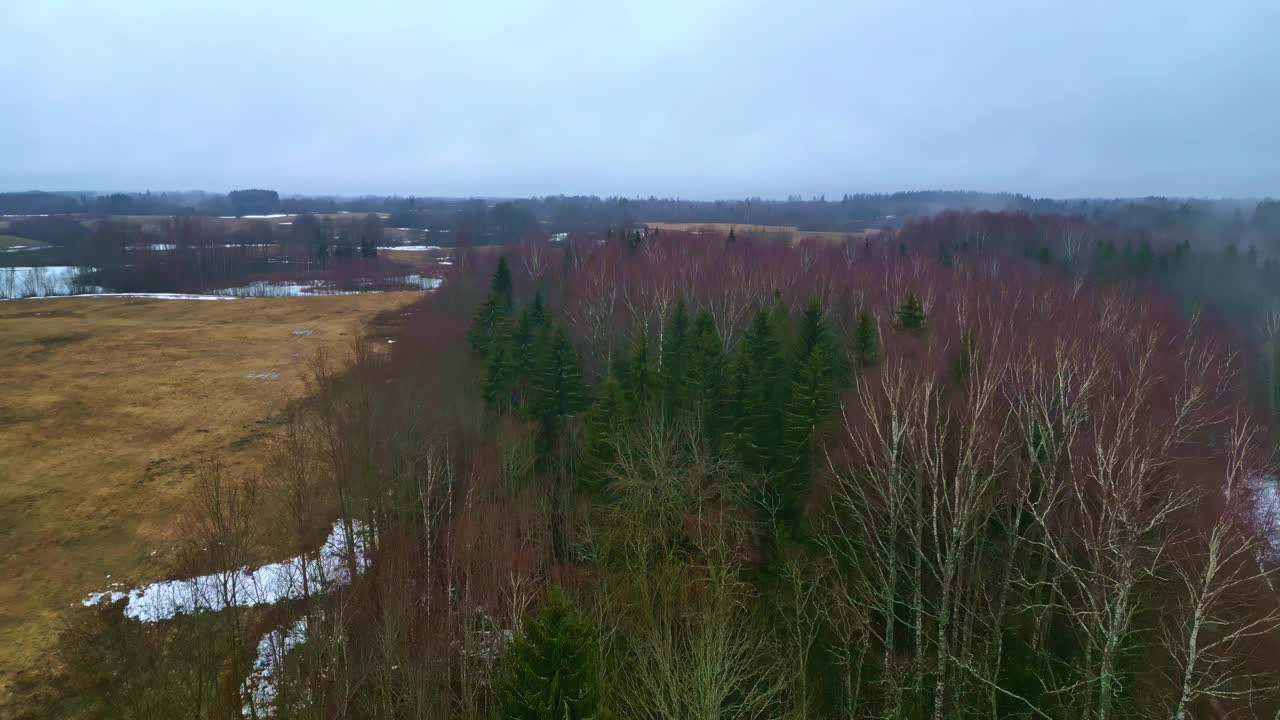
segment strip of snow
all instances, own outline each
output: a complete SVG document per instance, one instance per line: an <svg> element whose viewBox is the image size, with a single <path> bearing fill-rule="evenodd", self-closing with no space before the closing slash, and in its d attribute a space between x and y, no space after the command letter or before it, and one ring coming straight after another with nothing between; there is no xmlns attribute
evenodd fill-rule
<svg viewBox="0 0 1280 720"><path fill-rule="evenodd" d="M400 246L382 246L376 247L380 251L429 251L440 250L440 247L431 245L404 245Z"/></svg>
<svg viewBox="0 0 1280 720"><path fill-rule="evenodd" d="M235 300L240 298L232 296L224 296L174 293L90 293L85 294L50 295L24 298L20 299L28 300L70 298L132 298L162 300L191 300L202 301Z"/></svg>
<svg viewBox="0 0 1280 720"><path fill-rule="evenodd" d="M128 617L145 622L167 620L181 615L220 610L230 607L252 607L303 598L304 576L310 593L318 593L351 583L351 566L361 573L365 567L364 523L352 520L355 537L349 539L343 521L336 522L319 552L252 569L248 567L180 580L163 581L126 592L110 591L91 593L81 603L87 607L106 601L112 603L128 599L124 612ZM355 553L348 556L348 540Z"/></svg>
<svg viewBox="0 0 1280 720"><path fill-rule="evenodd" d="M305 616L287 628L271 630L258 641L257 654L252 668L242 684L242 715L246 717L268 717L274 714L274 703L278 693L276 675L287 654L306 640L308 628Z"/></svg>

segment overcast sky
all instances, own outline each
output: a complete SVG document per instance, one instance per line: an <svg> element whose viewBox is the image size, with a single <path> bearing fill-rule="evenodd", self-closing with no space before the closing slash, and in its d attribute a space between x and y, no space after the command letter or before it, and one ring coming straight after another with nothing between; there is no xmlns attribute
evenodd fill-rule
<svg viewBox="0 0 1280 720"><path fill-rule="evenodd" d="M715 198L944 188L1011 191L1053 196L1158 195L1280 195L1280 3L1275 0L1074 0L849 0L826 3L674 0L564 2L251 0L0 0L0 189L101 190L274 188L286 193L477 195L606 194Z"/></svg>

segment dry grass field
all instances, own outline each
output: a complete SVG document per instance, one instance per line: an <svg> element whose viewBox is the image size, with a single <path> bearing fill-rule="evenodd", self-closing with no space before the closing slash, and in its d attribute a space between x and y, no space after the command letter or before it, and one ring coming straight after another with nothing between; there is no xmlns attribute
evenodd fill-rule
<svg viewBox="0 0 1280 720"><path fill-rule="evenodd" d="M680 231L699 231L703 230L726 233L733 229L737 235L762 235L783 237L792 244L806 238L815 238L834 241L857 240L878 234L879 230L865 230L853 232L834 232L804 231L795 226L761 225L722 223L654 223L645 223L648 228L666 229Z"/></svg>
<svg viewBox="0 0 1280 720"><path fill-rule="evenodd" d="M49 667L49 656L63 613L86 595L119 580L130 586L163 579L169 570L184 503L202 460L217 456L233 479L261 469L270 435L289 399L299 397L308 360L323 346L342 358L353 333L364 332L371 317L421 298L417 292L380 294L202 301L173 301L127 298L68 298L0 302L0 546L0 709L6 704L20 677L37 678ZM318 334L294 335L295 330L316 330Z"/></svg>

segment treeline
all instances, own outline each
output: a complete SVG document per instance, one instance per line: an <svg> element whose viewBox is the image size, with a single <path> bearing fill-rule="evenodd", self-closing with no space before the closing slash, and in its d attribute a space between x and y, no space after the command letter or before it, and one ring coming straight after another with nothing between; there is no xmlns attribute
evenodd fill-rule
<svg viewBox="0 0 1280 720"><path fill-rule="evenodd" d="M1220 248L1230 243L1254 245L1271 254L1280 248L1280 218L1275 201L1217 200L1161 198L1052 200L1005 193L928 191L881 194L845 194L839 199L791 197L785 200L748 199L719 201L696 201L673 198L635 198L583 196L551 196L516 199L461 199L388 196L340 197L281 197L272 190L238 190L227 193L137 193L91 194L29 192L0 194L0 214L188 215L254 215L278 213L389 213L391 226L455 232L467 235L478 244L513 242L540 228L553 232L596 231L648 222L797 226L802 230L850 232L871 228L898 227L911 220L948 210L1073 215L1103 225L1145 229L1179 242L1188 241Z"/></svg>
<svg viewBox="0 0 1280 720"><path fill-rule="evenodd" d="M82 282L123 292L196 292L236 286L252 282L325 281L337 289L360 289L360 279L377 284L410 273L410 268L387 261L379 262L378 248L383 242L383 226L375 213L340 221L304 214L284 226L268 220L247 220L229 224L221 219L195 216L175 216L145 225L122 217L100 220L69 249L77 265L93 268L81 276Z"/></svg>
<svg viewBox="0 0 1280 720"><path fill-rule="evenodd" d="M61 645L70 668L61 690L103 716L136 717L179 706L194 716L552 718L983 718L1272 717L1277 709L1277 568L1257 497L1274 478L1269 428L1252 413L1249 389L1221 333L1187 319L1173 299L1150 283L1068 274L1060 264L986 246L942 253L929 234L878 245L805 242L796 246L667 232L526 243L498 256L468 250L451 282L413 310L390 353L356 344L350 373L316 363L311 397L286 424L267 483L282 541L301 550L337 514L365 549L349 555L354 583L271 608L240 608L148 626L121 617L118 607L85 611ZM217 564L237 573L262 531L233 509L256 504L236 495L206 496L200 516L225 520L189 534L193 554L236 551ZM280 646L272 694L248 696L242 686L268 629L305 620L305 640ZM112 675L113 667L146 667L146 674Z"/></svg>

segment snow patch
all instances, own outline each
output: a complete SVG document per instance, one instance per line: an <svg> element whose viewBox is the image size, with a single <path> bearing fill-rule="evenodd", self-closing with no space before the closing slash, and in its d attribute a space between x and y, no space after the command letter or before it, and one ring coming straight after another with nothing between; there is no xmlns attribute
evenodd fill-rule
<svg viewBox="0 0 1280 720"><path fill-rule="evenodd" d="M126 592L110 591L91 593L81 603L87 607L106 601L112 603L126 599L125 616L145 622L155 622L183 615L222 610L229 607L250 607L303 598L304 579L310 592L318 593L351 583L351 568L360 573L366 566L364 537L366 530L363 522L352 520L350 524L355 535L349 538L343 521L336 522L319 552L251 569L247 567L185 579L158 582ZM354 554L347 553L349 544Z"/></svg>
<svg viewBox="0 0 1280 720"><path fill-rule="evenodd" d="M380 251L402 251L411 252L440 250L440 246L428 245L403 245L401 246L380 246L376 248Z"/></svg>
<svg viewBox="0 0 1280 720"><path fill-rule="evenodd" d="M302 618L286 628L273 630L264 635L258 642L257 653L252 669L242 684L243 716L248 717L267 717L274 714L274 702L278 694L277 674L287 654L306 640L308 628L306 618Z"/></svg>

